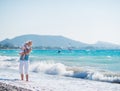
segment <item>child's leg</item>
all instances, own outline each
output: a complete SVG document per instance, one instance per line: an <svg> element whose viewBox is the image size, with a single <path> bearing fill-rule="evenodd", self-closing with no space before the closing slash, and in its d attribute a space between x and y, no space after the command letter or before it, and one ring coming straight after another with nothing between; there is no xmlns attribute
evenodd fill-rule
<svg viewBox="0 0 120 91"><path fill-rule="evenodd" d="M25 57L25 56L24 54L22 57L23 61Z"/></svg>
<svg viewBox="0 0 120 91"><path fill-rule="evenodd" d="M20 60L24 60L25 56L24 54L21 54Z"/></svg>

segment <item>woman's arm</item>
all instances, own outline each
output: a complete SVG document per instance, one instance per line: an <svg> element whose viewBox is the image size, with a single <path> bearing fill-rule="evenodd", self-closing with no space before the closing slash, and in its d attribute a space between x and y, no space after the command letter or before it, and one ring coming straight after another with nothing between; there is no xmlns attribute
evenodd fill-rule
<svg viewBox="0 0 120 91"><path fill-rule="evenodd" d="M29 54L31 52L32 48L29 48L26 52L25 54Z"/></svg>

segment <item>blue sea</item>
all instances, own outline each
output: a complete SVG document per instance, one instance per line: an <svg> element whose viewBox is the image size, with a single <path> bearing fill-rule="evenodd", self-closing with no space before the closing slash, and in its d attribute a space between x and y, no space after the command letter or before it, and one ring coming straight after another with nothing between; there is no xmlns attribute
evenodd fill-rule
<svg viewBox="0 0 120 91"><path fill-rule="evenodd" d="M36 73L36 75L41 73L49 75L57 76L58 75L79 79L85 79L92 80L109 82L120 83L120 50L43 50L33 49L30 55L30 72L32 73ZM4 72L4 70L7 70L11 72L16 72L18 71L19 59L19 50L17 49L12 50L14 49L8 50L0 50L0 68L1 72Z"/></svg>

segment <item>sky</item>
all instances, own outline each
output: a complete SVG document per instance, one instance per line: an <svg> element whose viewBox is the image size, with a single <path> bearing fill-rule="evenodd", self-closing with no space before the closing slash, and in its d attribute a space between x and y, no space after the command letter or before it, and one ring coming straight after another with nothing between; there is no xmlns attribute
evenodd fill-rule
<svg viewBox="0 0 120 91"><path fill-rule="evenodd" d="M0 41L6 38L13 38L17 36L29 34L48 35L59 35L75 40L82 42L91 44L96 42L99 41L109 42L117 44L120 44L120 0L0 0Z"/></svg>

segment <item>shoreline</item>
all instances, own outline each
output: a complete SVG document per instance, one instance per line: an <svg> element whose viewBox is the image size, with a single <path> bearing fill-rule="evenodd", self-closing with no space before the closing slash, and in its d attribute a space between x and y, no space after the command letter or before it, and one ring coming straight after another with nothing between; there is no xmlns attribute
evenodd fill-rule
<svg viewBox="0 0 120 91"><path fill-rule="evenodd" d="M119 84L110 83L104 82L93 81L81 79L69 78L65 79L66 77L59 76L58 78L58 76L52 77L54 76L49 76L45 75L47 76L41 74L41 76L39 76L40 79L36 79L34 78L38 78L34 76L34 77L32 76L30 81L26 82L27 81L22 81L18 79L11 79L11 76L10 78L6 80L5 77L1 77L5 79L1 79L0 82L0 91L79 91L80 88L81 90L82 91L94 91L92 90L97 91L120 91L120 89ZM72 84L73 83L75 84Z"/></svg>

